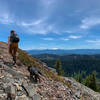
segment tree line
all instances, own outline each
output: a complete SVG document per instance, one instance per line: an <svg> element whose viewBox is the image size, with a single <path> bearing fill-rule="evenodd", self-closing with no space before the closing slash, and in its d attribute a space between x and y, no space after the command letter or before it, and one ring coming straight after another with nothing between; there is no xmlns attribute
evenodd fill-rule
<svg viewBox="0 0 100 100"><path fill-rule="evenodd" d="M91 74L87 75L86 76L86 72L81 71L83 72L79 71L81 72L75 73L71 76L74 78L79 82L92 89L95 91L100 92L100 87L97 83L97 82L96 73L97 75L96 71L93 71ZM60 59L58 59L55 64L56 65L54 65L56 70L59 76L60 75L65 76L65 73L63 69L62 70L62 65Z"/></svg>

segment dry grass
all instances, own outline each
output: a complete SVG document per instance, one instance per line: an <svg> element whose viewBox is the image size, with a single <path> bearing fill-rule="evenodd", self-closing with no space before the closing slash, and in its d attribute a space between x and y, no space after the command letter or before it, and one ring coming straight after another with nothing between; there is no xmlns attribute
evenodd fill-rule
<svg viewBox="0 0 100 100"><path fill-rule="evenodd" d="M32 65L35 67L37 66L36 59L26 53L26 51L23 51L19 49L18 52L18 58L23 64L27 66Z"/></svg>
<svg viewBox="0 0 100 100"><path fill-rule="evenodd" d="M46 68L41 64L36 60L38 59L33 58L33 57L26 53L26 51L23 51L19 49L18 52L18 58L21 62L22 63L26 66L32 65L33 66L37 68L40 68L38 69L42 71L42 73L44 73L46 77L47 77L51 80L53 80L61 82L65 84L69 87L71 87L71 84L67 82L64 81L66 80L62 77L56 74L55 74L50 70Z"/></svg>

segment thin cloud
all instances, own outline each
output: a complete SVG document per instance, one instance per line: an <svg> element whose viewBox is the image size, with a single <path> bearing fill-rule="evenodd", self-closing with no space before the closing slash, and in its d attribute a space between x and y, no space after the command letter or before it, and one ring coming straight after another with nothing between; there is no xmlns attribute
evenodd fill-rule
<svg viewBox="0 0 100 100"><path fill-rule="evenodd" d="M82 37L83 36L80 36L70 35L69 38L74 39L78 39Z"/></svg>
<svg viewBox="0 0 100 100"><path fill-rule="evenodd" d="M99 25L100 23L100 18L94 17L92 17L88 18L90 17L86 18L82 20L82 24L80 26L81 29L89 29L96 25Z"/></svg>
<svg viewBox="0 0 100 100"><path fill-rule="evenodd" d="M73 31L67 30L63 32L68 33L70 33L68 34L73 33Z"/></svg>
<svg viewBox="0 0 100 100"><path fill-rule="evenodd" d="M27 27L27 31L31 33L32 34L43 34L43 35L47 34L51 32L53 32L53 30L51 26L45 24L41 24L39 25L34 26L30 27Z"/></svg>
<svg viewBox="0 0 100 100"><path fill-rule="evenodd" d="M67 41L71 39L78 39L82 37L83 36L79 36L71 35L69 37L65 38L61 38L61 40Z"/></svg>
<svg viewBox="0 0 100 100"><path fill-rule="evenodd" d="M51 38L41 38L44 40L50 40L50 41L55 39Z"/></svg>
<svg viewBox="0 0 100 100"><path fill-rule="evenodd" d="M100 40L86 40L86 42L91 43L96 45L100 45Z"/></svg>
<svg viewBox="0 0 100 100"><path fill-rule="evenodd" d="M26 27L38 25L44 20L37 20L35 21L30 23L24 22L18 23L21 25Z"/></svg>
<svg viewBox="0 0 100 100"><path fill-rule="evenodd" d="M32 28L28 28L27 30L28 34L42 34L43 35L47 34L47 31L43 29L38 29Z"/></svg>
<svg viewBox="0 0 100 100"><path fill-rule="evenodd" d="M53 25L51 25L46 22L46 18L40 19L39 20L34 20L33 22L31 19L30 22L25 22L26 21L18 22L17 25L22 27L22 28L26 28L27 31L29 32L30 34L48 34L48 33L56 33L56 30L53 29ZM31 22L31 23L30 23Z"/></svg>
<svg viewBox="0 0 100 100"><path fill-rule="evenodd" d="M6 13L2 14L0 16L0 23L3 24L10 24L14 23L14 20L10 17L12 16L8 16L10 15Z"/></svg>
<svg viewBox="0 0 100 100"><path fill-rule="evenodd" d="M100 40L86 40L87 42L92 43L100 43Z"/></svg>
<svg viewBox="0 0 100 100"><path fill-rule="evenodd" d="M60 48L50 48L53 50L58 50Z"/></svg>

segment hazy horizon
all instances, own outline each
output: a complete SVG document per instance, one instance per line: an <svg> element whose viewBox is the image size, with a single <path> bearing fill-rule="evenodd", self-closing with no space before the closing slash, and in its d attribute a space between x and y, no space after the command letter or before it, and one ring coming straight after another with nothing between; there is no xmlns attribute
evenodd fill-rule
<svg viewBox="0 0 100 100"><path fill-rule="evenodd" d="M52 49L24 49L28 51L29 50L100 50L100 49L83 49L85 48L81 49L54 49L50 48Z"/></svg>

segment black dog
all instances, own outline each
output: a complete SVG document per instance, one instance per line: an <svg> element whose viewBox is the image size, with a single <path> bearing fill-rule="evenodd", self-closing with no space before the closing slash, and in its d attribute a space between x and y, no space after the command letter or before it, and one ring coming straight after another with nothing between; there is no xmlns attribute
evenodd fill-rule
<svg viewBox="0 0 100 100"><path fill-rule="evenodd" d="M35 82L38 82L38 79L40 83L40 78L39 74L42 74L37 70L38 69L32 66L30 66L29 65L28 70L30 73L30 79L33 80L33 78Z"/></svg>

